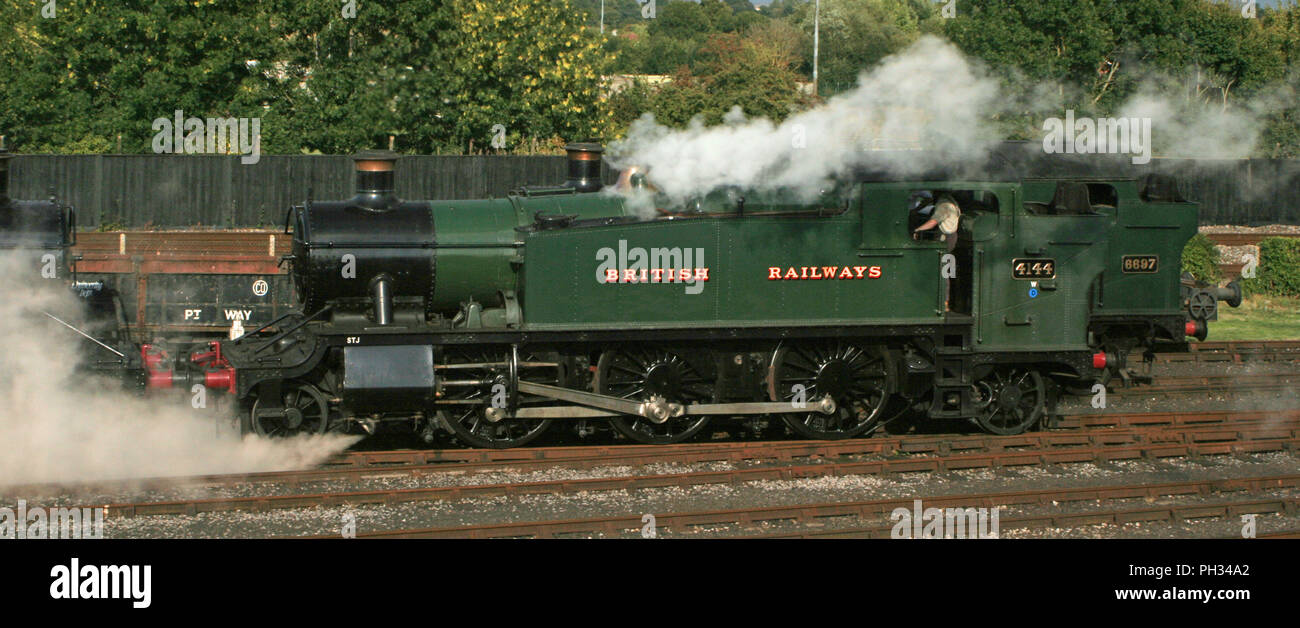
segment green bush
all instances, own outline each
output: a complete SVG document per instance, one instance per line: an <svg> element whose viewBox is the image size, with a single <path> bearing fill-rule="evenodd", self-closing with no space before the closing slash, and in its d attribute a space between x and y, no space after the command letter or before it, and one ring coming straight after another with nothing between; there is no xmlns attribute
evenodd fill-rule
<svg viewBox="0 0 1300 628"><path fill-rule="evenodd" d="M1190 273L1198 280L1213 284L1217 284L1223 277L1219 266L1220 258L1218 250L1212 241L1203 234L1198 233L1189 240L1183 250L1181 262L1181 271Z"/></svg>
<svg viewBox="0 0 1300 628"><path fill-rule="evenodd" d="M1247 294L1261 294L1273 296L1300 296L1300 239L1292 238L1275 237L1263 239L1259 244L1260 258L1255 278L1243 279L1242 285Z"/></svg>

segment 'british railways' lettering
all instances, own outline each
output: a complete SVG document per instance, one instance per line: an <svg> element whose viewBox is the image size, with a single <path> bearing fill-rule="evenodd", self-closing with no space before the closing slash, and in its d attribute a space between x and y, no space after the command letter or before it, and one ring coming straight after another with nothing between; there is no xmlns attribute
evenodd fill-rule
<svg viewBox="0 0 1300 628"><path fill-rule="evenodd" d="M768 267L768 280L774 280L839 279L876 279L882 277L883 269L879 266L804 266L800 267Z"/></svg>

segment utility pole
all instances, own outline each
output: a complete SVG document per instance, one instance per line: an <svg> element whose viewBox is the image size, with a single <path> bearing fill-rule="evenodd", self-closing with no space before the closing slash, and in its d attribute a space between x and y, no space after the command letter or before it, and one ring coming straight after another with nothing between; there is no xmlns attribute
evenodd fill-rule
<svg viewBox="0 0 1300 628"><path fill-rule="evenodd" d="M815 0L814 31L814 48L813 71L813 92L814 98L818 93L818 68L819 46L819 22L820 0Z"/></svg>

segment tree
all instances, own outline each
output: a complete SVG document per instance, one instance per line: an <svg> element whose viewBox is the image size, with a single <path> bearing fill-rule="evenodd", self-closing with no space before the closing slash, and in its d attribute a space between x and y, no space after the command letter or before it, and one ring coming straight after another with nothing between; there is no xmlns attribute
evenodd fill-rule
<svg viewBox="0 0 1300 628"><path fill-rule="evenodd" d="M118 135L126 152L149 150L154 118L171 118L175 109L197 116L241 117L258 115L259 77L248 69L242 50L267 48L272 38L265 23L247 18L256 11L257 0L232 0L228 2L149 2L142 0L91 0L58 4L54 18L41 17L44 1L14 0L0 6L4 23L12 25L13 36L0 47L0 125L27 150L59 152L67 150L101 152L115 149Z"/></svg>
<svg viewBox="0 0 1300 628"><path fill-rule="evenodd" d="M389 135L402 136L402 149L432 150L434 144L424 131L431 119L424 99L411 96L410 91L432 73L441 75L447 63L441 42L423 34L451 28L441 0L406 0L396 7L369 2L348 19L330 3L303 3L299 0L270 0L263 8L278 37L274 46L262 50L266 56L259 60L260 75L270 96L266 100L266 119L263 125L268 152L319 151L329 153L346 153L366 148L387 147Z"/></svg>
<svg viewBox="0 0 1300 628"><path fill-rule="evenodd" d="M652 112L660 123L681 128L698 115L709 125L721 122L725 114L734 107L740 107L747 115L764 117L778 121L806 104L797 88L798 74L792 69L797 57L792 51L790 28L773 27L746 37L733 33L713 34L699 52L696 72L682 67L672 77L671 82L658 86L638 84L612 97L609 103L617 125L622 128L646 112Z"/></svg>
<svg viewBox="0 0 1300 628"><path fill-rule="evenodd" d="M1211 90L1225 101L1233 90L1251 90L1279 78L1284 63L1279 44L1263 31L1259 20L1242 19L1235 7L1196 0L1007 0L995 3L960 3L958 19L946 21L946 32L966 53L974 55L1005 71L1013 70L1029 81L1082 86L1088 93L1078 104L1104 109L1119 102L1134 88L1133 78L1158 72L1192 77L1192 91L1202 98ZM1071 97L1062 91L1062 102Z"/></svg>
<svg viewBox="0 0 1300 628"><path fill-rule="evenodd" d="M526 139L540 141L600 137L608 131L608 117L601 113L599 83L606 62L597 35L583 26L583 16L563 0L406 0L361 3L354 15L345 15L338 3L303 0L97 0L59 4L57 18L42 18L37 0L9 0L0 5L0 16L14 25L14 37L0 39L1 127L28 150L109 150L120 133L126 152L149 152L155 118L172 118L176 109L187 116L261 118L262 152L320 151L338 153L386 145L391 134L400 149L423 152L487 147L497 123L507 128L507 146L518 146Z"/></svg>
<svg viewBox="0 0 1300 628"><path fill-rule="evenodd" d="M645 21L641 13L641 6L637 0L604 0L605 16L606 31ZM575 10L586 12L587 16L586 24L590 27L599 28L601 8L601 0L569 0Z"/></svg>
<svg viewBox="0 0 1300 628"><path fill-rule="evenodd" d="M648 34L652 37L666 37L684 40L702 40L714 29L709 15L702 4L681 0L662 3L658 6L657 17L649 23Z"/></svg>
<svg viewBox="0 0 1300 628"><path fill-rule="evenodd" d="M935 19L933 7L924 0L821 0L820 20L819 95L830 95L851 89L856 85L858 75L891 54L900 51L919 37L926 22ZM792 17L806 33L811 43L815 17L813 4L805 3L794 7ZM811 46L809 46L806 65L799 69L811 76Z"/></svg>
<svg viewBox="0 0 1300 628"><path fill-rule="evenodd" d="M442 124L447 131L436 134L465 149L472 140L479 147L489 142L494 124L504 125L512 142L525 137L574 139L602 138L610 132L609 119L600 112L600 75L607 63L598 42L563 0L450 0L451 18L443 43L450 54L449 64L436 86L429 81L416 82L443 97Z"/></svg>
<svg viewBox="0 0 1300 628"><path fill-rule="evenodd" d="M731 8L733 12L737 14L744 13L757 13L754 6L750 0L724 0L726 5Z"/></svg>
<svg viewBox="0 0 1300 628"><path fill-rule="evenodd" d="M1090 85L1097 74L1099 65L1116 50L1115 35L1110 26L1110 14L1101 9L1096 0L1007 0L1003 2L963 2L958 5L958 19L947 20L945 32L965 53L976 56L1006 73L1014 70L1030 82L1053 82L1063 85ZM1107 2L1108 9L1117 9L1119 3Z"/></svg>

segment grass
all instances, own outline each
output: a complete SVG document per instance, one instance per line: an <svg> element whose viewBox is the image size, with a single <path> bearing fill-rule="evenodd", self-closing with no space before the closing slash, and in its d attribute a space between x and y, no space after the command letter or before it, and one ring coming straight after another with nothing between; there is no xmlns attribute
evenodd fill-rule
<svg viewBox="0 0 1300 628"><path fill-rule="evenodd" d="M1209 336L1206 340L1215 341L1248 340L1291 340L1300 339L1300 298L1276 297L1257 295L1245 299L1239 308L1232 308L1220 301L1219 320L1209 324Z"/></svg>

